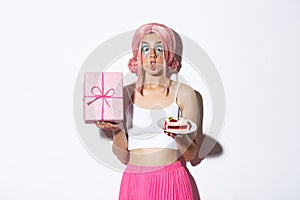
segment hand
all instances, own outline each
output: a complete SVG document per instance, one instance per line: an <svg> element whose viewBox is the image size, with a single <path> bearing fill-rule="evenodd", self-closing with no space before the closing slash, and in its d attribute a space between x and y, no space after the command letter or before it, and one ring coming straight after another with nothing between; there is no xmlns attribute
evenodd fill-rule
<svg viewBox="0 0 300 200"><path fill-rule="evenodd" d="M116 123L110 122L100 121L98 121L95 123L97 127L108 131L112 131L114 132L119 131L121 130L120 126Z"/></svg>
<svg viewBox="0 0 300 200"><path fill-rule="evenodd" d="M169 132L165 131L164 131L166 134L174 139L175 137L179 138L182 138L182 135Z"/></svg>

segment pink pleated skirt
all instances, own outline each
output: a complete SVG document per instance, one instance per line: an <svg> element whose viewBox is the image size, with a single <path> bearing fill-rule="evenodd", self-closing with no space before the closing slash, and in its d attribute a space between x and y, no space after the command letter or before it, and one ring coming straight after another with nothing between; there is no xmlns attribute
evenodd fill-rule
<svg viewBox="0 0 300 200"><path fill-rule="evenodd" d="M193 194L191 185L186 169L181 165L180 161L175 162L175 163L164 166L137 166L128 164L123 174L121 183L119 196L119 200L193 200Z"/></svg>

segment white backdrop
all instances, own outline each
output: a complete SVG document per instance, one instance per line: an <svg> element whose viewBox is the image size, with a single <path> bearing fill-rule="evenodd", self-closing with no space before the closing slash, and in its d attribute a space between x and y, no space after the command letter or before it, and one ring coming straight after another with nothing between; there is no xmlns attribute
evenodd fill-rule
<svg viewBox="0 0 300 200"><path fill-rule="evenodd" d="M266 200L298 199L300 195L298 187L300 183L299 140L300 140L298 122L300 81L296 79L299 74L300 20L300 3L295 0L203 1L185 2L181 1L163 2L157 0L149 1L84 1L50 1L0 1L0 13L1 93L0 178L0 200L28 199L32 200L49 199L97 200L102 199L117 199L121 174L102 165L91 156L82 145L75 129L72 106L73 90L77 74L86 57L100 44L113 36L123 32L135 29L142 24L150 22L164 23L179 33L184 34L199 44L207 53L215 64L222 79L226 96L226 118L224 127L218 140L223 149L223 155L206 159L197 167L189 167L197 182L202 200Z"/></svg>

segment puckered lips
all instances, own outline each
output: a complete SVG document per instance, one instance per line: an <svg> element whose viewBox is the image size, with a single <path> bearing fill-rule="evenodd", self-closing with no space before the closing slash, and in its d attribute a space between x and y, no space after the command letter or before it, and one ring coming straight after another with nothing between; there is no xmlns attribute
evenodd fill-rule
<svg viewBox="0 0 300 200"><path fill-rule="evenodd" d="M156 61L155 60L151 60L150 63L150 68L151 70L155 70L156 68Z"/></svg>

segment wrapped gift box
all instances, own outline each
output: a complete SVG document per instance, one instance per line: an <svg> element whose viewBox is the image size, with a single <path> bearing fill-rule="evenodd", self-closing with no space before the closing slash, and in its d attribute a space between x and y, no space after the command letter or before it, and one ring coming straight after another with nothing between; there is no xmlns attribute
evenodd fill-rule
<svg viewBox="0 0 300 200"><path fill-rule="evenodd" d="M84 119L86 123L92 123L96 121L106 121L117 122L123 120L123 77L122 73L118 72L86 72L84 78Z"/></svg>

